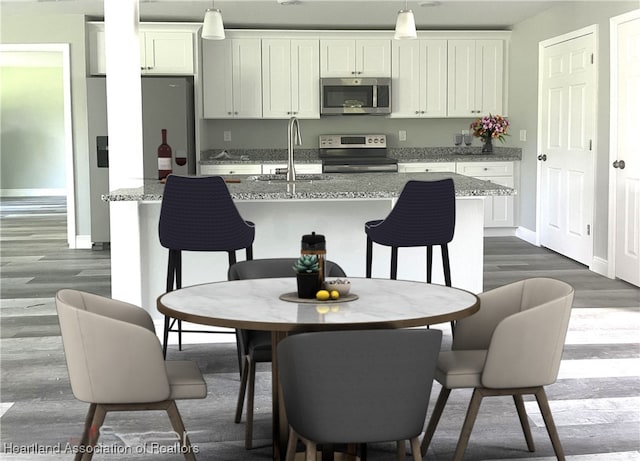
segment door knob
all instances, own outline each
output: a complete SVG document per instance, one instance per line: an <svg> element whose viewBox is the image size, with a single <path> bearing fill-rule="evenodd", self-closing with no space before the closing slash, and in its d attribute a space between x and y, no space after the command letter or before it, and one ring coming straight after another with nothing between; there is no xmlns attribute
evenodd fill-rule
<svg viewBox="0 0 640 461"><path fill-rule="evenodd" d="M624 161L624 160L617 160L613 162L613 167L615 168L624 169L626 165Z"/></svg>
<svg viewBox="0 0 640 461"><path fill-rule="evenodd" d="M547 158L546 154L542 154L538 156L537 159L541 161L546 161L547 159Z"/></svg>

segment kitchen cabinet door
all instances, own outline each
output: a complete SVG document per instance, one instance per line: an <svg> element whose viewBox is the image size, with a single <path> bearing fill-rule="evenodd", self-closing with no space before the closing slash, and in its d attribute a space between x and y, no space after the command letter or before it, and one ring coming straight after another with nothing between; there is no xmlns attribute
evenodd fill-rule
<svg viewBox="0 0 640 461"><path fill-rule="evenodd" d="M349 77L391 77L391 47L390 40L382 39L327 39L320 41L321 77L336 77L340 78Z"/></svg>
<svg viewBox="0 0 640 461"><path fill-rule="evenodd" d="M191 75L194 73L193 58L193 40L194 34L190 32L154 32L140 33L141 43L144 43L144 60L141 64L143 74L182 74Z"/></svg>
<svg viewBox="0 0 640 461"><path fill-rule="evenodd" d="M503 52L504 42L500 40L448 40L448 117L472 117L490 114L488 113L506 115L503 110L503 81L504 63Z"/></svg>
<svg viewBox="0 0 640 461"><path fill-rule="evenodd" d="M394 41L392 56L392 112L391 117L402 118L433 117L445 117L447 113L447 40L418 40L416 41Z"/></svg>
<svg viewBox="0 0 640 461"><path fill-rule="evenodd" d="M294 116L301 118L319 118L319 40L263 39L262 44L262 96L263 118L287 118Z"/></svg>
<svg viewBox="0 0 640 461"><path fill-rule="evenodd" d="M203 108L204 118L212 119L221 118L262 118L261 52L260 39L231 39L221 41L203 40L203 69L202 73L203 99Z"/></svg>

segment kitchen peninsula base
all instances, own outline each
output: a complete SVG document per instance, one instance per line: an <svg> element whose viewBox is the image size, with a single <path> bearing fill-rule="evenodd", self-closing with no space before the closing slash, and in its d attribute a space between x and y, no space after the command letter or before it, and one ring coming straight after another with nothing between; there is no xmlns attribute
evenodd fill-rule
<svg viewBox="0 0 640 461"><path fill-rule="evenodd" d="M341 265L349 276L364 277L366 238L364 231L364 222L384 218L393 207L395 199L387 199L283 200L236 201L237 206L243 218L256 223L256 238L254 244L254 258L295 257L300 254L300 237L313 231L325 235L327 242L327 258ZM155 308L156 300L165 290L167 250L161 247L158 237L158 223L161 201L115 201L111 203L112 231L112 297L144 306L156 320L162 318ZM476 293L482 292L483 242L483 197L459 197L456 202L456 229L453 241L449 246L452 271L452 285ZM183 252L183 286L227 279L228 260L226 253ZM426 252L424 248L400 248L398 279L426 281ZM373 277L389 278L390 248L374 244ZM436 247L434 251L433 282L443 284L441 254ZM244 251L238 251L238 260L244 260Z"/></svg>

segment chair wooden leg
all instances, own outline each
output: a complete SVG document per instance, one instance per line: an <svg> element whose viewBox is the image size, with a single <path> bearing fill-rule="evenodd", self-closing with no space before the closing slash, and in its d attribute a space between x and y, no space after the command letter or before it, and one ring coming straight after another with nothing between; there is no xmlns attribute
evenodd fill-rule
<svg viewBox="0 0 640 461"><path fill-rule="evenodd" d="M418 437L415 437L410 440L412 456L413 457L413 461L422 461L422 459L420 441Z"/></svg>
<svg viewBox="0 0 640 461"><path fill-rule="evenodd" d="M230 267L235 264L236 264L237 260L236 259L236 254L235 250L230 250L232 251L228 251L228 259L229 267Z"/></svg>
<svg viewBox="0 0 640 461"><path fill-rule="evenodd" d="M241 421L242 414L246 392L249 368L249 358L245 356L243 365L242 369L240 389L239 391L234 422L239 424Z"/></svg>
<svg viewBox="0 0 640 461"><path fill-rule="evenodd" d="M420 450L423 457L427 455L428 448L432 439L449 396L452 390L443 386L441 390L425 432L425 435L422 441Z"/></svg>
<svg viewBox="0 0 640 461"><path fill-rule="evenodd" d="M182 351L182 320L178 319L177 321L178 327L178 350L181 351Z"/></svg>
<svg viewBox="0 0 640 461"><path fill-rule="evenodd" d="M246 260L248 261L253 260L253 251L252 246L250 246L245 249L246 255Z"/></svg>
<svg viewBox="0 0 640 461"><path fill-rule="evenodd" d="M528 420L528 416L525 409L523 398L521 394L514 394L513 399L516 407L527 445L529 452L535 452L535 446L532 435L530 427Z"/></svg>
<svg viewBox="0 0 640 461"><path fill-rule="evenodd" d="M398 440L396 443L396 455L397 461L405 461L406 455L406 449L405 440Z"/></svg>
<svg viewBox="0 0 640 461"><path fill-rule="evenodd" d="M289 437L288 441L287 446L285 461L294 461L296 456L296 451L298 439L297 433L291 428L289 430Z"/></svg>
<svg viewBox="0 0 640 461"><path fill-rule="evenodd" d="M95 413L97 404L91 403L89 407L85 420L82 436L78 446L78 451L74 459L76 461L80 461L82 458L83 452L82 448L87 446L89 439L91 427Z"/></svg>
<svg viewBox="0 0 640 461"><path fill-rule="evenodd" d="M97 404L94 411L93 418L91 424L89 428L88 437L88 445L95 447L98 441L100 433L100 429L104 422L106 416L107 410L105 406L100 404ZM82 461L90 461L93 456L93 450L89 450L88 452L84 453L82 457Z"/></svg>
<svg viewBox="0 0 640 461"><path fill-rule="evenodd" d="M366 278L371 278L372 274L372 253L373 243L370 237L367 236L366 249Z"/></svg>
<svg viewBox="0 0 640 461"><path fill-rule="evenodd" d="M166 410L175 433L178 434L183 452L186 461L195 461L196 459L185 427L175 401L170 401Z"/></svg>
<svg viewBox="0 0 640 461"><path fill-rule="evenodd" d="M255 361L248 358L248 389L246 415L245 436L245 449L252 449L253 418L254 414L254 401L256 369L255 368Z"/></svg>
<svg viewBox="0 0 640 461"><path fill-rule="evenodd" d="M170 317L165 315L164 323L163 338L163 358L165 358L166 359L168 343L168 339L170 326L171 319Z"/></svg>
<svg viewBox="0 0 640 461"><path fill-rule="evenodd" d="M398 255L398 247L392 247L391 250L391 262L390 279L395 280L397 279L397 275Z"/></svg>
<svg viewBox="0 0 640 461"><path fill-rule="evenodd" d="M480 406L482 399L484 396L482 391L478 389L474 389L473 393L467 412L459 440L455 451L453 461L462 461L472 431Z"/></svg>
<svg viewBox="0 0 640 461"><path fill-rule="evenodd" d="M426 250L426 279L427 283L431 283L432 281L432 277L433 255L433 249L432 245L427 245Z"/></svg>
<svg viewBox="0 0 640 461"><path fill-rule="evenodd" d="M552 415L546 394L543 387L541 387L534 393L543 418L548 433L558 461L565 461L565 456Z"/></svg>

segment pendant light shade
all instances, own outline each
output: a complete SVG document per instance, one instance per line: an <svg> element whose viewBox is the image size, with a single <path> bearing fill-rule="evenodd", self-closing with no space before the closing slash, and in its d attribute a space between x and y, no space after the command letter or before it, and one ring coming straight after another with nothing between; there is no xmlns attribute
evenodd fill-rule
<svg viewBox="0 0 640 461"><path fill-rule="evenodd" d="M218 9L213 8L207 10L205 14L203 26L202 31L202 38L210 40L220 40L225 39L225 35L224 28L221 11Z"/></svg>
<svg viewBox="0 0 640 461"><path fill-rule="evenodd" d="M405 9L399 11L397 17L394 38L397 39L416 39L417 37L414 15L412 11L413 10Z"/></svg>

